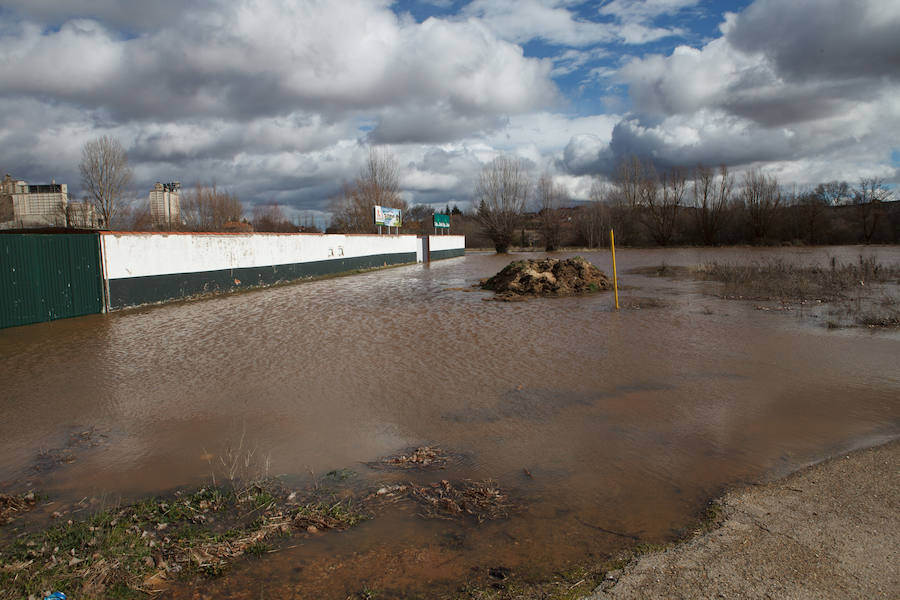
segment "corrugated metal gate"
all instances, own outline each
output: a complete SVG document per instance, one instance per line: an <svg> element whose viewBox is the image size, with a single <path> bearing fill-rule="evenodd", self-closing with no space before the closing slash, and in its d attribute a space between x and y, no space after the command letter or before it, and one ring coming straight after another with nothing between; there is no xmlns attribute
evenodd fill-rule
<svg viewBox="0 0 900 600"><path fill-rule="evenodd" d="M99 238L98 234L0 234L0 328L9 327L69 317L103 312L103 286L100 259Z"/></svg>

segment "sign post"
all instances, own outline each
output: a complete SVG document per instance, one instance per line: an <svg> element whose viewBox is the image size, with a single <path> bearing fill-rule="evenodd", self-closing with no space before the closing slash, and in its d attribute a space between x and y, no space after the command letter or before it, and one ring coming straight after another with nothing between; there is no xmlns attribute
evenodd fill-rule
<svg viewBox="0 0 900 600"><path fill-rule="evenodd" d="M441 229L443 234L449 233L450 223L450 216L442 214L435 213L433 216L433 222L436 234Z"/></svg>
<svg viewBox="0 0 900 600"><path fill-rule="evenodd" d="M399 228L402 224L402 215L400 209L384 207L376 205L374 207L374 223L379 226L379 233L381 233L381 226L386 226L388 229L388 233L390 233L390 228L393 227L397 228L397 233L399 233Z"/></svg>

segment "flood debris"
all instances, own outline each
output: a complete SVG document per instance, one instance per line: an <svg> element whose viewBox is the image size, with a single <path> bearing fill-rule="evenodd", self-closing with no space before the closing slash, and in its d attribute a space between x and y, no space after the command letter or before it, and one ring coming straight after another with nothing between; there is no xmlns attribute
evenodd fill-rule
<svg viewBox="0 0 900 600"><path fill-rule="evenodd" d="M274 550L271 545L278 538L298 533L304 535L328 529L341 530L355 525L367 518L351 501L330 502L309 493L303 496L283 488L276 482L264 482L238 488L208 486L192 492L178 492L164 498L149 498L131 505L99 511L82 520L55 520L45 524L45 528L23 532L0 541L0 591L13 597L26 597L35 590L64 589L81 597L123 597L131 592L151 592L165 588L171 580L188 577L208 577L221 575L238 557L257 557Z"/></svg>
<svg viewBox="0 0 900 600"><path fill-rule="evenodd" d="M378 504L389 504L409 500L416 502L420 508L418 515L423 518L453 520L472 518L480 524L486 521L508 518L517 507L493 480L474 481L470 480L454 481L443 480L429 484L421 485L412 482L382 486L362 500L365 506L374 506Z"/></svg>
<svg viewBox="0 0 900 600"><path fill-rule="evenodd" d="M36 496L32 491L24 494L12 495L0 494L0 525L5 525L11 521L19 514L32 510L36 505Z"/></svg>
<svg viewBox="0 0 900 600"><path fill-rule="evenodd" d="M445 469L455 456L436 446L421 446L394 455L382 458L366 465L372 468L379 469L417 469L421 470L438 469Z"/></svg>
<svg viewBox="0 0 900 600"><path fill-rule="evenodd" d="M493 290L495 294L494 300L505 301L519 300L533 296L562 296L580 294L611 289L611 283L607 275L586 260L580 257L565 259L550 259L513 261L494 276L484 280L480 284L482 289Z"/></svg>
<svg viewBox="0 0 900 600"><path fill-rule="evenodd" d="M42 449L37 456L32 470L39 473L53 470L61 466L75 462L82 451L103 446L108 443L108 436L92 425L90 428L80 429L69 434L66 444L60 447Z"/></svg>

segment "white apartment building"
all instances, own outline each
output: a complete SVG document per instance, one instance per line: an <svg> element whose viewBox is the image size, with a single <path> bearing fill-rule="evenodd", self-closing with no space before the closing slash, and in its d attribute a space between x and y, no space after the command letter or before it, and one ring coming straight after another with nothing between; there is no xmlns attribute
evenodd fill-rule
<svg viewBox="0 0 900 600"><path fill-rule="evenodd" d="M169 229L181 223L180 202L180 197L179 197L181 186L180 182L163 183L157 182L149 195L150 205L151 220L154 227L162 229Z"/></svg>
<svg viewBox="0 0 900 600"><path fill-rule="evenodd" d="M55 183L32 185L22 180L17 180L7 174L0 183L0 229L58 227L67 227L68 185Z"/></svg>

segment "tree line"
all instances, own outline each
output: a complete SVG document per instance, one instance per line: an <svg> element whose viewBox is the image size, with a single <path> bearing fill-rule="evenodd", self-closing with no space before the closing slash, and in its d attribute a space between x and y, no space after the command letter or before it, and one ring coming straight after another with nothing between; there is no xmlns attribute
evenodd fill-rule
<svg viewBox="0 0 900 600"><path fill-rule="evenodd" d="M900 205L882 179L864 176L855 186L843 181L830 181L807 189L784 189L775 176L753 167L737 178L724 164L716 168L700 165L691 170L680 168L657 170L652 162L633 156L619 163L610 181L595 180L587 203L572 204L563 187L555 184L546 172L533 183L523 161L502 156L483 168L474 192L475 219L481 227L481 236L476 233L470 243L478 246L491 245L499 252L506 252L512 245L539 246L551 251L562 245L596 247L607 243L610 228L615 230L617 240L626 245L643 246L801 243L805 244L900 243Z"/></svg>
<svg viewBox="0 0 900 600"><path fill-rule="evenodd" d="M622 244L640 246L803 243L808 244L900 243L900 205L882 179L866 176L853 185L845 181L829 181L807 189L785 189L774 175L753 167L737 177L727 166L659 169L650 161L633 156L619 162L611 179L595 179L587 202L572 202L565 188L544 172L534 181L524 160L502 155L482 168L472 195L473 213L465 216L457 207L444 211L452 216L451 230L465 234L469 245L494 247L497 252L506 252L511 246L538 246L551 251L563 246L596 247L607 243L610 228ZM433 209L423 205L409 205L401 194L399 167L394 156L383 150L370 147L365 164L353 180L345 183L330 203L332 220L327 232L374 233L373 205L402 209L404 233L431 233ZM152 229L149 202L130 210L124 195L133 177L125 150L117 139L105 136L84 144L80 169L86 198L106 227ZM249 220L245 215L245 207L237 195L212 184L199 183L181 196L181 219L172 228L193 231L318 231L310 220L301 226L287 218L278 203L256 205Z"/></svg>
<svg viewBox="0 0 900 600"><path fill-rule="evenodd" d="M127 153L118 139L106 135L84 144L79 168L86 205L92 207L101 226L110 229L125 229L146 231L161 227L167 230L221 232L244 232L248 231L277 232L318 231L310 218L304 224L298 224L285 216L284 212L276 202L254 206L251 219L245 218L245 206L236 193L219 188L215 183L196 183L193 188L179 195L179 218L162 226L153 223L149 202L129 200L126 195L133 178L133 172L128 162Z"/></svg>

